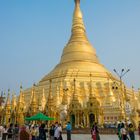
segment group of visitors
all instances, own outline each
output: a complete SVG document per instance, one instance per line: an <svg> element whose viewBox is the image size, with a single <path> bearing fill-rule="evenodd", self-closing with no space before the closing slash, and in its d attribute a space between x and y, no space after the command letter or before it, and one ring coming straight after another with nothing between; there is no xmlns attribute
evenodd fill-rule
<svg viewBox="0 0 140 140"><path fill-rule="evenodd" d="M128 123L119 123L117 129L118 132L117 132L119 140L135 140L135 131L136 129L132 123L126 124ZM140 135L140 123L138 129L139 137Z"/></svg>
<svg viewBox="0 0 140 140"><path fill-rule="evenodd" d="M13 124L10 124L8 128L6 125L2 127L1 125L0 131L2 136L2 140L14 140L12 139L17 140L18 140L18 138L19 128L17 124L16 123L14 127Z"/></svg>
<svg viewBox="0 0 140 140"><path fill-rule="evenodd" d="M10 124L8 128L6 126L2 127L2 125L0 130L2 134L2 140L46 140L46 135L45 124L41 124L40 126L36 125L32 126L27 125L26 127L26 125L19 127L18 127L17 123L14 127L13 124Z"/></svg>
<svg viewBox="0 0 140 140"><path fill-rule="evenodd" d="M4 126L0 126L0 137L2 137L2 140L46 140L47 136L49 139L50 140L63 140L62 133L62 127L60 123L56 122L55 124L51 124L51 125L50 129L47 128L45 124L37 125L25 125L21 127L19 127L16 123L15 125L11 124L10 123L9 127ZM119 123L117 127L117 131L118 139L121 140L135 140L135 131L136 129L132 123L127 124L122 122L123 123ZM98 127L97 123L94 123L91 129L91 132L92 140L100 140L99 130ZM70 122L68 122L66 126L67 138L67 140L71 140L71 132L72 128ZM138 128L139 140L140 140L140 122Z"/></svg>
<svg viewBox="0 0 140 140"><path fill-rule="evenodd" d="M63 140L62 133L62 127L60 123L59 122L59 125L57 121L54 126L54 124L52 124L49 132L50 138L50 140ZM66 126L67 136L67 140L71 140L71 130L72 128L70 122L68 122Z"/></svg>
<svg viewBox="0 0 140 140"><path fill-rule="evenodd" d="M0 126L0 133L1 131L0 137L2 133L2 140L46 140L48 136L49 140L63 140L62 135L62 127L60 123L56 122L56 123L51 125L50 129L47 128L45 124L37 125L25 125L21 127L18 127L18 125L13 126L13 124L10 124L8 128L5 125L4 127ZM67 133L67 138L68 136L67 140L71 140L71 125L69 121L66 127Z"/></svg>
<svg viewBox="0 0 140 140"><path fill-rule="evenodd" d="M56 122L55 124L52 124L49 132L50 138L50 140L63 140L62 135L62 127L60 123Z"/></svg>
<svg viewBox="0 0 140 140"><path fill-rule="evenodd" d="M119 123L117 129L117 133L119 140L136 140L135 137L135 131L136 129L132 123L126 124L128 123ZM92 127L91 132L92 140L100 140L100 137L98 128L97 123L94 123ZM138 130L139 140L140 140L140 124L139 122Z"/></svg>

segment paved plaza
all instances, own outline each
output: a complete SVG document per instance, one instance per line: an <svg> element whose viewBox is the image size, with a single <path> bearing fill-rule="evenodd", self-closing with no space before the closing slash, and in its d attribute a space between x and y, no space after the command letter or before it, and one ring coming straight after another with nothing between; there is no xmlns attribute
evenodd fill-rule
<svg viewBox="0 0 140 140"><path fill-rule="evenodd" d="M91 137L91 135L89 134L72 134L72 140L92 140ZM117 135L100 135L101 140L118 140L118 139ZM66 134L63 134L63 140L67 140ZM138 136L139 135L136 135L136 139L134 140L140 140ZM1 136L0 139L1 140ZM47 138L47 140L48 140L48 139Z"/></svg>
<svg viewBox="0 0 140 140"><path fill-rule="evenodd" d="M87 134L72 134L72 140L91 140L91 135ZM117 135L102 135L100 136L101 140L118 140L118 139ZM65 133L63 136L63 140L67 140L66 137ZM138 135L136 135L136 140L139 140Z"/></svg>

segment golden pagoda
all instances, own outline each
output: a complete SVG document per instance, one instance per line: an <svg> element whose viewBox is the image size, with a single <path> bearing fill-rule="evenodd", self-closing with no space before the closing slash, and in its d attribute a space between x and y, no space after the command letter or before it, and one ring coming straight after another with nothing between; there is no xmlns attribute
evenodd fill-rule
<svg viewBox="0 0 140 140"><path fill-rule="evenodd" d="M32 88L27 89L22 92L24 95L24 101L29 104L25 104L24 114L25 116L33 114L41 111L40 106L43 108L42 112L46 113L49 117L53 117L62 122L71 121L73 127L78 127L82 125L86 127L90 127L94 122L98 122L100 126L101 125L108 123L114 124L118 121L129 119L136 124L139 119L137 110L140 110L140 98L138 93L129 89L125 88L124 83L117 78L108 71L100 62L96 54L95 48L91 45L87 37L86 33L86 29L84 25L82 13L80 7L80 0L75 0L75 9L74 9L72 25L71 36L68 42L64 48L62 53L60 62L58 63L52 71L45 76ZM130 110L127 113L126 109ZM41 104L42 99L43 101L42 106ZM41 93L43 89L43 94Z"/></svg>
<svg viewBox="0 0 140 140"><path fill-rule="evenodd" d="M5 115L4 113L5 117L4 119L6 120L4 120L6 124L9 124L11 120L11 108L10 95L10 90L8 88L8 94L5 106Z"/></svg>
<svg viewBox="0 0 140 140"><path fill-rule="evenodd" d="M125 87L124 83L110 73L100 62L96 54L94 47L89 42L86 34L86 30L84 25L82 13L80 9L80 0L75 0L75 7L73 15L73 20L72 25L71 36L68 42L64 48L62 53L60 62L56 66L53 70L39 81L35 88L36 92L36 98L40 99L41 94L43 89L46 96L47 103L46 108L46 113L50 116L58 119L58 121L65 121L70 120L74 126L78 126L82 124L86 126L90 126L94 121L98 122L99 124L108 123L114 123L120 120L125 119L131 116L126 114L125 107L126 102L132 105L131 109L138 105L138 101L133 104L131 102L133 95L132 91L123 87ZM30 97L31 89L24 90L25 101L32 100L28 97ZM131 117L131 118L136 124L136 120ZM126 94L130 101L126 100ZM65 117L63 117L65 111ZM67 91L64 89L68 89ZM64 99L66 100L64 103Z"/></svg>
<svg viewBox="0 0 140 140"><path fill-rule="evenodd" d="M12 94L11 107L11 122L17 123L16 122L16 115L17 117L16 111L17 103L17 99L15 93Z"/></svg>
<svg viewBox="0 0 140 140"><path fill-rule="evenodd" d="M23 93L22 86L20 86L20 94L18 98L16 110L16 123L20 124L21 125L25 124L24 123L24 118L25 106L24 97Z"/></svg>

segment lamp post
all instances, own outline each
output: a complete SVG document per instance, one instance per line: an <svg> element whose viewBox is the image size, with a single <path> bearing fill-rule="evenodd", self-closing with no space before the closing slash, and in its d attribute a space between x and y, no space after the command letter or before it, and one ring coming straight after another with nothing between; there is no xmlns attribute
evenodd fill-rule
<svg viewBox="0 0 140 140"><path fill-rule="evenodd" d="M131 69L124 70L126 69L122 69L120 73L118 73L116 69L112 70L115 72L120 79L120 81L122 81L122 77L127 74L130 70Z"/></svg>
<svg viewBox="0 0 140 140"><path fill-rule="evenodd" d="M126 75L130 70L131 69L124 70L126 69L122 69L121 72L118 72L116 69L112 70L116 73L119 78L120 82L120 92L122 95L122 77ZM124 98L123 103L124 105L124 99L126 101L127 100L126 93L124 93ZM122 105L121 105L122 107L124 106ZM125 109L125 108L124 107L124 109Z"/></svg>
<svg viewBox="0 0 140 140"><path fill-rule="evenodd" d="M130 70L131 69L124 70L126 69L122 69L120 73L119 72L118 73L116 69L112 70L116 73L119 78L120 82L120 90L122 93L122 77L126 75ZM126 100L126 96L125 94L125 98Z"/></svg>

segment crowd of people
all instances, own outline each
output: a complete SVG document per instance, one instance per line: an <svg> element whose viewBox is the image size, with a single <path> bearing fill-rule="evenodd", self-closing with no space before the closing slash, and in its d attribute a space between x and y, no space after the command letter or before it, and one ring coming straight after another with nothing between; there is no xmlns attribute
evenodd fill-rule
<svg viewBox="0 0 140 140"><path fill-rule="evenodd" d="M137 130L136 126L135 128L133 124L134 123L131 123L127 124L129 123L120 122L119 124L118 122L117 131L118 139L121 140L136 140L135 137L135 131L138 130L139 140L140 140L140 122ZM91 129L91 134L92 140L100 140L99 130L98 127L97 123L94 123Z"/></svg>
<svg viewBox="0 0 140 140"><path fill-rule="evenodd" d="M119 123L117 128L117 132L118 138L120 140L136 140L135 137L135 131L138 129L135 127L134 127L133 123L128 123L130 124L125 123L121 122L123 123ZM140 122L138 127L139 140L140 138Z"/></svg>
<svg viewBox="0 0 140 140"><path fill-rule="evenodd" d="M2 140L47 140L45 139L52 140L63 140L62 131L62 127L60 123L56 122L55 124L51 124L49 128L48 127L48 126L43 123L43 124L26 125L19 127L16 123L15 125L11 124L10 123L9 127L4 126L0 126L0 137L2 137ZM119 124L118 122L117 131L118 139L121 140L136 140L135 137L135 133L136 127L131 123L127 124L127 123L120 122ZM92 140L100 140L99 129L97 123L94 123L91 129L91 134ZM71 133L72 127L70 122L68 122L65 129L66 129L67 135L67 140L71 140ZM139 140L140 138L140 122L138 128Z"/></svg>
<svg viewBox="0 0 140 140"><path fill-rule="evenodd" d="M21 127L20 127L16 124L17 125L10 124L8 128L5 126L0 126L0 135L2 138L2 140L46 140L48 138L50 140L63 140L62 133L62 127L60 123L56 122L56 123L51 125L49 129L48 129L47 125L43 124L37 125L25 125ZM66 126L67 134L67 140L71 140L71 125L69 121Z"/></svg>

